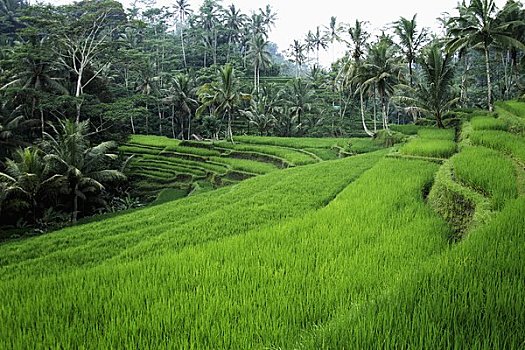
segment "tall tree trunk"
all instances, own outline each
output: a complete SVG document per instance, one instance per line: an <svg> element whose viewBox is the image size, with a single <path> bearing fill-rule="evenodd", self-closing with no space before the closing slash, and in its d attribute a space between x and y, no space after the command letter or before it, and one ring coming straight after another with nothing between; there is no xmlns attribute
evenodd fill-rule
<svg viewBox="0 0 525 350"><path fill-rule="evenodd" d="M374 88L374 93L373 110L373 117L374 133L377 133L377 95L376 88Z"/></svg>
<svg viewBox="0 0 525 350"><path fill-rule="evenodd" d="M191 138L191 120L192 120L191 116L191 112L189 112L188 115L188 128L187 139L190 140Z"/></svg>
<svg viewBox="0 0 525 350"><path fill-rule="evenodd" d="M133 116L131 113L130 117L130 121L132 129L132 133L135 134L136 134L136 132L134 122Z"/></svg>
<svg viewBox="0 0 525 350"><path fill-rule="evenodd" d="M408 65L409 69L409 75L410 85L412 88L413 84L413 72L412 61L409 61Z"/></svg>
<svg viewBox="0 0 525 350"><path fill-rule="evenodd" d="M80 101L80 97L82 94L82 84L83 70L82 67L79 71L77 79L76 91L75 96L77 100L76 103L76 122L79 123L80 121L81 108L82 102Z"/></svg>
<svg viewBox="0 0 525 350"><path fill-rule="evenodd" d="M146 103L146 135L149 135L149 116L148 103Z"/></svg>
<svg viewBox="0 0 525 350"><path fill-rule="evenodd" d="M172 134L172 138L174 139L176 138L175 133L175 106L176 105L172 104L171 119Z"/></svg>
<svg viewBox="0 0 525 350"><path fill-rule="evenodd" d="M184 68L187 68L187 64L186 57L184 41L184 35L183 26L181 23L181 35L180 33L181 39L181 45L183 58Z"/></svg>
<svg viewBox="0 0 525 350"><path fill-rule="evenodd" d="M488 108L491 113L493 111L492 98L491 74L490 71L490 63L489 50L487 45L485 43L484 48L485 58L486 70L487 90L487 98Z"/></svg>
<svg viewBox="0 0 525 350"><path fill-rule="evenodd" d="M231 111L228 111L228 129L227 133L230 140L232 144L234 143L233 136L232 128L232 124Z"/></svg>
<svg viewBox="0 0 525 350"><path fill-rule="evenodd" d="M161 104L157 103L157 109L159 120L159 136L163 136L162 119L162 115L160 105Z"/></svg>
<svg viewBox="0 0 525 350"><path fill-rule="evenodd" d="M444 125L442 121L441 113L439 111L437 114L436 112L436 117L438 128L444 128Z"/></svg>
<svg viewBox="0 0 525 350"><path fill-rule="evenodd" d="M366 134L372 137L375 135L371 131L370 132L366 124L365 119L364 103L363 92L361 88L360 90L360 103L361 115L362 123L364 130Z"/></svg>
<svg viewBox="0 0 525 350"><path fill-rule="evenodd" d="M41 127L42 139L44 136L45 128L45 124L44 113L42 108L40 108L40 115L41 123Z"/></svg>
<svg viewBox="0 0 525 350"><path fill-rule="evenodd" d="M226 60L228 64L230 61L231 42L231 32L230 35L228 37L228 43L227 52L227 56Z"/></svg>
<svg viewBox="0 0 525 350"><path fill-rule="evenodd" d="M76 184L74 188L73 208L71 220L73 224L77 222L78 214L78 193L77 195L78 189L78 184Z"/></svg>

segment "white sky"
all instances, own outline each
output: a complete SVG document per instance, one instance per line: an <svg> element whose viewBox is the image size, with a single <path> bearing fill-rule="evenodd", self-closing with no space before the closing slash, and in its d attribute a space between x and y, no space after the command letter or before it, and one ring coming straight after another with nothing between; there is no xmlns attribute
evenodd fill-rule
<svg viewBox="0 0 525 350"><path fill-rule="evenodd" d="M286 50L295 39L304 39L309 30L314 31L317 26L329 26L330 16L336 16L338 22L349 23L355 23L356 19L369 22L368 32L376 32L401 17L411 18L415 13L420 27L428 27L437 32L439 27L437 19L445 12L455 15L458 0L338 0L230 0L223 0L221 5L226 6L233 3L246 13L263 8L269 3L278 16L275 27L271 33L269 39L277 44L280 51ZM321 62L326 65L331 61L332 56L338 57L338 48L334 52L330 49L322 54ZM192 9L197 10L203 0L194 0L190 2ZM173 2L167 0L157 0L159 4L167 5ZM496 0L496 4L500 7L504 5L505 0Z"/></svg>

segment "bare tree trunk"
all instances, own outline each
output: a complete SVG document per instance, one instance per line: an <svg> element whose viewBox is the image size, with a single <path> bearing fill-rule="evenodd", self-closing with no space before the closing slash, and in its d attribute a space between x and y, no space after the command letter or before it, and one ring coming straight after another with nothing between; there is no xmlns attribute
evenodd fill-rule
<svg viewBox="0 0 525 350"><path fill-rule="evenodd" d="M183 59L184 67L185 69L187 66L186 55L185 51L184 38L183 25L181 24L181 43Z"/></svg>
<svg viewBox="0 0 525 350"><path fill-rule="evenodd" d="M135 134L136 132L134 123L133 114L131 114L130 119L132 129L132 133Z"/></svg>
<svg viewBox="0 0 525 350"><path fill-rule="evenodd" d="M368 135L372 137L374 136L374 133L370 132L367 126L365 120L364 103L363 92L361 88L360 90L360 104L362 124L365 132Z"/></svg>
<svg viewBox="0 0 525 350"><path fill-rule="evenodd" d="M231 111L228 111L228 129L227 133L230 140L233 145L234 143L232 129L232 124Z"/></svg>
<svg viewBox="0 0 525 350"><path fill-rule="evenodd" d="M172 136L173 140L174 139L176 138L175 133L175 106L174 104L172 105L171 118Z"/></svg>
<svg viewBox="0 0 525 350"><path fill-rule="evenodd" d="M488 108L491 113L493 111L492 98L491 74L490 73L490 60L488 47L485 43L484 47L485 59L486 69L487 89L487 98Z"/></svg>
<svg viewBox="0 0 525 350"><path fill-rule="evenodd" d="M81 108L82 102L80 101L80 97L82 93L82 83L83 69L80 69L78 74L77 81L75 97L77 98L76 105L76 122L79 123L80 121Z"/></svg>
<svg viewBox="0 0 525 350"><path fill-rule="evenodd" d="M77 196L78 188L78 184L76 184L74 190L73 206L72 219L71 217L72 223L76 223L77 222L78 212L78 194Z"/></svg>
<svg viewBox="0 0 525 350"><path fill-rule="evenodd" d="M188 115L188 128L187 139L190 140L191 138L191 112L189 112Z"/></svg>
<svg viewBox="0 0 525 350"><path fill-rule="evenodd" d="M159 120L159 136L162 136L163 132L162 123L162 115L161 111L160 104L157 104L157 108Z"/></svg>
<svg viewBox="0 0 525 350"><path fill-rule="evenodd" d="M44 113L41 107L40 110L40 115L41 123L41 127L42 139L44 136L45 128L45 124Z"/></svg>

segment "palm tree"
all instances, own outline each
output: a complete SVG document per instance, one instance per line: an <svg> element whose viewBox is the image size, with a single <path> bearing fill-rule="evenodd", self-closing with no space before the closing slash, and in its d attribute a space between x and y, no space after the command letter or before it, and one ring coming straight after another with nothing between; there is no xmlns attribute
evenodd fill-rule
<svg viewBox="0 0 525 350"><path fill-rule="evenodd" d="M0 88L2 90L15 87L19 89L17 95L22 97L31 96L31 117L34 118L39 100L43 100L43 95L47 92L57 92L64 95L68 95L68 91L61 83L64 79L57 77L59 73L52 63L53 59L45 49L48 42L44 38L39 40L35 43L24 46L19 51L15 52L15 59L19 61L20 69L9 78L9 82ZM39 106L41 126L41 131L43 135L45 125L44 112L41 106Z"/></svg>
<svg viewBox="0 0 525 350"><path fill-rule="evenodd" d="M62 181L66 184L65 188L71 197L72 205L71 220L74 224L77 220L79 209L79 199L85 202L90 194L96 194L104 189L104 183L108 182L125 180L126 178L120 171L108 169L110 161L117 158L116 154L109 152L116 147L116 143L112 141L101 143L97 146L91 147L87 137L88 131L88 121L76 122L69 120L59 122L58 128L51 126L54 136L46 132L42 147L45 153L44 160L46 161L49 173L53 173L59 176L58 180Z"/></svg>
<svg viewBox="0 0 525 350"><path fill-rule="evenodd" d="M248 110L240 112L248 119L250 125L256 126L260 136L267 136L270 130L272 130L275 125L277 121L276 117L272 112L271 108L268 104L268 97L263 95L259 100L253 99L250 102L250 107Z"/></svg>
<svg viewBox="0 0 525 350"><path fill-rule="evenodd" d="M0 160L7 156L12 149L26 145L26 143L22 141L21 137L24 133L24 129L38 123L37 120L26 119L21 113L22 106L19 106L13 110L7 109L7 101L0 105Z"/></svg>
<svg viewBox="0 0 525 350"><path fill-rule="evenodd" d="M264 26L265 26L266 30L266 32L270 32L271 28L275 26L275 22L277 19L277 14L274 12L269 4L268 3L264 9L260 9L260 14L262 18Z"/></svg>
<svg viewBox="0 0 525 350"><path fill-rule="evenodd" d="M292 61L296 64L296 78L300 77L299 76L299 72L302 71L302 67L305 62L306 58L304 54L305 48L305 46L298 41L300 40L294 40L293 44L290 47L288 51L288 55L290 56Z"/></svg>
<svg viewBox="0 0 525 350"><path fill-rule="evenodd" d="M225 27L228 32L228 41L227 58L227 62L231 61L230 60L231 44L238 41L239 39L242 28L245 24L248 19L246 15L241 13L240 9L236 8L234 4L231 4L226 11L224 15L225 17Z"/></svg>
<svg viewBox="0 0 525 350"><path fill-rule="evenodd" d="M260 76L260 69L268 66L271 62L271 55L267 49L268 45L268 42L263 35L259 34L252 38L250 43L250 47L248 53L248 58L253 61L254 69L254 90L259 94Z"/></svg>
<svg viewBox="0 0 525 350"><path fill-rule="evenodd" d="M348 28L348 32L350 36L350 42L348 43L351 48L351 57L354 59L352 63L349 59L349 64L346 68L344 67L343 74L347 76L346 80L351 82L357 86L357 90L359 93L362 124L365 133L370 136L374 136L374 132L371 132L368 128L365 121L364 100L364 94L369 90L370 85L366 83L370 77L362 61L369 36L368 32L364 29L364 22L356 20L355 25Z"/></svg>
<svg viewBox="0 0 525 350"><path fill-rule="evenodd" d="M179 108L187 114L188 123L187 134L187 139L191 139L191 134L192 112L199 103L194 98L194 89L192 85L192 81L187 74L177 74L173 80L173 84L170 90L170 95L167 99L171 101L173 108L177 105ZM175 139L174 122L175 114L173 110L172 115L172 135ZM184 126L182 121L181 132L182 137L184 140Z"/></svg>
<svg viewBox="0 0 525 350"><path fill-rule="evenodd" d="M227 133L226 137L233 143L232 121L233 113L238 106L243 95L239 92L238 81L235 76L235 70L231 64L226 64L218 73L218 80L215 82L203 85L198 91L199 99L202 103L197 112L198 117L207 109L211 109L215 113L227 118Z"/></svg>
<svg viewBox="0 0 525 350"><path fill-rule="evenodd" d="M394 30L400 42L400 47L408 64L410 85L413 86L413 65L420 47L424 44L427 34L427 30L425 29L418 31L417 27L416 16L415 14L411 20L402 17L394 23Z"/></svg>
<svg viewBox="0 0 525 350"><path fill-rule="evenodd" d="M327 42L327 38L322 34L319 26L317 26L315 33L313 33L312 41L314 47L316 51L316 57L317 65L319 65L319 57L320 49L326 49L328 46Z"/></svg>
<svg viewBox="0 0 525 350"><path fill-rule="evenodd" d="M332 54L332 61L336 60L335 59L334 48L334 43L340 39L339 36L339 29L337 26L337 17L333 16L330 19L330 21L329 26L324 28L326 29L325 36L330 44L331 44Z"/></svg>
<svg viewBox="0 0 525 350"><path fill-rule="evenodd" d="M458 6L459 16L450 18L448 24L450 39L447 45L448 52L453 52L464 47L468 47L474 49L481 49L484 53L486 73L487 91L487 103L489 111L493 111L492 83L491 79L490 56L490 47L495 44L511 47L516 47L521 49L525 49L525 45L512 36L511 27L512 23L508 23L503 21L498 17L496 5L494 0L472 0L468 6L464 2Z"/></svg>
<svg viewBox="0 0 525 350"><path fill-rule="evenodd" d="M389 98L393 95L396 85L398 85L402 69L399 57L396 53L390 39L383 35L378 42L371 46L369 50L369 56L363 67L367 70L370 77L364 84L374 84L379 94L382 110L383 128L389 131L388 124L388 112Z"/></svg>
<svg viewBox="0 0 525 350"><path fill-rule="evenodd" d="M420 63L423 79L423 83L418 83L414 93L416 98L402 98L414 104L418 111L433 115L439 128L444 128L443 117L459 99L454 97L451 89L454 77L454 65L452 60L452 56L448 53L444 54L441 46L434 44L425 51Z"/></svg>
<svg viewBox="0 0 525 350"><path fill-rule="evenodd" d="M315 96L315 91L306 83L302 81L303 80L299 78L295 79L286 85L285 95L285 99L289 108L289 111L295 118L299 127L301 127L304 123L303 119L304 115L312 110Z"/></svg>
<svg viewBox="0 0 525 350"><path fill-rule="evenodd" d="M175 10L178 15L178 20L180 24L180 32L181 44L184 66L186 69L187 65L184 40L184 28L186 19L191 13L190 5L188 0L176 0L175 6Z"/></svg>
<svg viewBox="0 0 525 350"><path fill-rule="evenodd" d="M6 160L6 169L5 173L0 173L0 178L12 188L8 190L13 191L16 189L19 195L16 197L17 207L26 207L30 209L30 216L33 222L36 222L38 213L38 205L44 196L45 192L60 186L60 175L48 176L46 166L41 151L37 148L26 148L24 149L18 149L14 154L13 159Z"/></svg>
<svg viewBox="0 0 525 350"><path fill-rule="evenodd" d="M221 6L213 0L205 0L200 8L200 23L202 27L203 31L203 35L205 44L208 48L212 48L213 56L213 63L217 65L217 57L218 35L218 28L220 24L219 15L221 11ZM207 50L205 50L204 55L204 66L206 66L206 60Z"/></svg>

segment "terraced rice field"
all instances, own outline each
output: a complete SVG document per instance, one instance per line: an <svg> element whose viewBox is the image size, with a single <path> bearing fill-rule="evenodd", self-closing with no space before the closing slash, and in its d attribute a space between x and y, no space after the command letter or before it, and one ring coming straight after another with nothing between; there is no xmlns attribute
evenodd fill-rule
<svg viewBox="0 0 525 350"><path fill-rule="evenodd" d="M163 137L139 135L133 135L129 141L120 147L121 153L134 156L128 173L136 190L135 194L151 200L157 197L164 189L172 189L171 194L180 194L180 197L201 192L206 189L212 189L236 183L251 177L269 173L279 169L316 163L326 160L333 160L348 155L343 150L352 139L324 139L261 137L237 137L234 144L225 141L215 142L180 141Z"/></svg>
<svg viewBox="0 0 525 350"><path fill-rule="evenodd" d="M466 120L458 138L455 131L421 130L394 158L388 149L336 160L320 161L312 157L304 166L290 167L302 162L307 154L291 146L301 140L273 141L238 140L238 145L200 144L204 161L164 156L164 152L184 153L182 147L198 147L193 143L165 146L156 156L146 152L141 157L174 159L196 172L221 174L220 167L230 171L219 159L245 159L230 156L235 152L259 155L256 161L276 169L258 169L260 174L237 184L34 238L0 245L0 348L13 349L81 348L200 349L450 349L521 349L525 343L525 174L519 149L508 145L509 140L517 143L524 138L514 129L501 130L498 123L486 120L481 128ZM279 170L276 162L261 162L264 156L280 158L288 168ZM257 170L254 164L245 163L242 171ZM417 151L417 139L425 141L424 151ZM443 152L442 141L452 145L449 152ZM158 147L151 143L142 147L149 150Z"/></svg>

